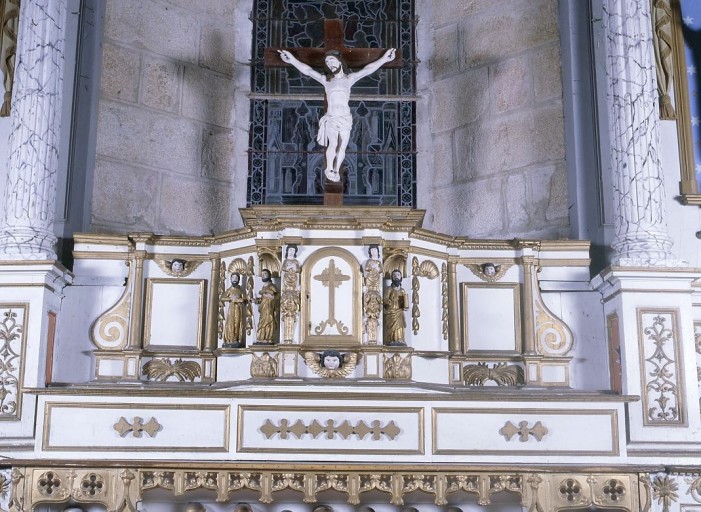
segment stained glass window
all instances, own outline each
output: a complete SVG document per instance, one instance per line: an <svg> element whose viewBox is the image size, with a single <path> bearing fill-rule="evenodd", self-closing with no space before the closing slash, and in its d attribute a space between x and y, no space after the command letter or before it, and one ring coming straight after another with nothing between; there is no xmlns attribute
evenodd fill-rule
<svg viewBox="0 0 701 512"><path fill-rule="evenodd" d="M324 148L315 142L318 122L324 111L323 87L293 68L267 68L264 62L265 48L324 47L324 20L342 19L345 47L397 48L403 60L402 68L384 68L353 85L350 106L354 122L344 164L344 204L416 206L415 151L415 20L413 2L409 0L254 0L253 33L251 119L249 158L248 204L322 204L323 197Z"/></svg>

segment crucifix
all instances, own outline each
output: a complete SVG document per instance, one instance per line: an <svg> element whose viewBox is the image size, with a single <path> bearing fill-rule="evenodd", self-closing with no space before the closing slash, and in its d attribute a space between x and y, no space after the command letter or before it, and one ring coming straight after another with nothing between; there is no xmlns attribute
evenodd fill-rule
<svg viewBox="0 0 701 512"><path fill-rule="evenodd" d="M341 205L343 201L343 189L340 172L352 126L352 118L349 106L350 88L359 80L373 73L382 66L402 67L402 59L396 56L396 49L354 48L347 48L344 44L343 20L324 20L324 46L320 48L265 48L265 66L274 67L293 66L303 74L312 78L325 87L325 115L320 119L317 140L319 144L326 147L325 156L324 205ZM359 71L351 72L347 66L363 66ZM317 72L313 67L324 67L324 73Z"/></svg>

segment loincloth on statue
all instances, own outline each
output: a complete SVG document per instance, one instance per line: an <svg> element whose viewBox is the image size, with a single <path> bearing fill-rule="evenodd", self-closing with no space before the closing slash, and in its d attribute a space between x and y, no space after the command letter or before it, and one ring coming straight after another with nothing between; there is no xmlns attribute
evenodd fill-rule
<svg viewBox="0 0 701 512"><path fill-rule="evenodd" d="M319 144L323 146L328 146L328 137L327 132L330 128L339 133L350 133L352 126L352 114L334 115L327 113L320 118L319 123L319 130L316 139Z"/></svg>

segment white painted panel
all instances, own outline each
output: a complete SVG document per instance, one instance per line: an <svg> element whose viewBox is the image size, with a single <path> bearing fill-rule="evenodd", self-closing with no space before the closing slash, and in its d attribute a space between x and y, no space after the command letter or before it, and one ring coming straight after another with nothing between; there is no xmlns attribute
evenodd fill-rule
<svg viewBox="0 0 701 512"><path fill-rule="evenodd" d="M228 451L229 429L229 405L192 406L143 404L126 405L49 403L44 424L43 449L49 451L187 451L192 450L220 452ZM132 432L127 432L122 437L114 427L123 416L132 425L136 416L142 418L144 425L153 418L162 428L151 437L146 431L137 436ZM192 428L197 425L207 428Z"/></svg>
<svg viewBox="0 0 701 512"><path fill-rule="evenodd" d="M618 453L617 414L615 410L561 411L526 409L465 409L459 410L433 409L434 454L511 454L515 453L537 455L589 454L614 455ZM509 422L518 429L525 420L527 430L533 429L539 421L546 431L540 441L532 434L526 432L525 439L517 432L508 441L501 431Z"/></svg>

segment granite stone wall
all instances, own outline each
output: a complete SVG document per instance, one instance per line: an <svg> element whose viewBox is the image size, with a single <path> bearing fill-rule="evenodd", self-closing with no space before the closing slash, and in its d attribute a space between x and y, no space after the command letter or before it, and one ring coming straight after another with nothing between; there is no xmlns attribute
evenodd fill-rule
<svg viewBox="0 0 701 512"><path fill-rule="evenodd" d="M201 0L196 2L181 0L107 0L103 60L92 212L92 230L106 232L151 231L176 234L207 234L226 230L242 224L236 207L245 205L248 119L249 62L251 38L250 1Z"/></svg>
<svg viewBox="0 0 701 512"><path fill-rule="evenodd" d="M419 72L420 114L427 122L418 124L420 146L419 189L429 192L419 196L419 207L427 209L427 221L433 229L451 234L491 238L530 237L557 238L568 234L567 183L564 162L563 114L557 0L451 0L439 3L419 2L419 57L426 66Z"/></svg>
<svg viewBox="0 0 701 512"><path fill-rule="evenodd" d="M251 48L250 0L107 0L91 230L116 232L143 231L200 235L240 227L239 207L245 207L249 108L249 63ZM568 233L567 188L564 161L562 94L556 0L417 0L418 90L417 122L418 160L418 206L427 210L425 227L450 234L494 238L527 237L557 238Z"/></svg>

